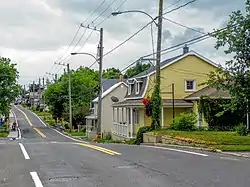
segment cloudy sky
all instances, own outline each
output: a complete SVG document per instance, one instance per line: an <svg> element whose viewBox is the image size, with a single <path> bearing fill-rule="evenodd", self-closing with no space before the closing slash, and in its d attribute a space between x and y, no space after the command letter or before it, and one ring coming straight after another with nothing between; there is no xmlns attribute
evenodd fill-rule
<svg viewBox="0 0 250 187"><path fill-rule="evenodd" d="M69 48L69 46L81 22L92 27L97 25L104 28L104 54L118 45L150 21L146 15L136 13L119 15L115 17L109 16L111 12L118 10L142 10L147 12L154 17L157 15L158 0L7 0L1 0L0 5L0 56L11 58L13 62L17 63L20 75L19 83L24 84L30 83L34 80L37 81L39 77L50 76L46 73L63 73L63 66L53 65L55 61L64 63L69 61L71 68L75 69L81 65L86 66L90 66L93 62L92 58L84 55L74 56L69 56L70 52L88 52L96 55L99 36L97 32L82 28L79 30L73 43ZM211 31L215 28L221 28L225 23L230 13L235 10L244 10L244 0L197 0L196 2L165 15L165 17L174 21L203 32L207 32ZM147 54L152 53L152 43L149 26L132 39L111 53L105 56L103 64L104 68L113 67L122 69L140 57ZM170 47L201 35L200 33L192 31L174 24L164 19L163 32L163 48ZM211 39L189 46L191 50L195 50L214 61L222 64L227 58L222 51L216 51L213 47L215 42ZM191 0L165 0L164 5L166 12ZM167 58L182 52L181 50L164 55L162 59ZM154 42L156 38L156 29L153 24L153 30ZM97 68L96 63L92 68ZM83 38L78 42L81 36Z"/></svg>

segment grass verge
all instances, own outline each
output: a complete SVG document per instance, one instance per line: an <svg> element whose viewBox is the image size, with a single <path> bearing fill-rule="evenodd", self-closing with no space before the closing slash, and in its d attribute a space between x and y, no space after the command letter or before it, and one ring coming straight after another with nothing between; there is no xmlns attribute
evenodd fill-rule
<svg viewBox="0 0 250 187"><path fill-rule="evenodd" d="M86 133L82 131L77 132L79 131L73 131L69 132L71 131L67 129L67 130L64 131L66 132L72 136L86 136Z"/></svg>
<svg viewBox="0 0 250 187"><path fill-rule="evenodd" d="M0 137L7 137L9 133L7 132L0 132Z"/></svg>
<svg viewBox="0 0 250 187"><path fill-rule="evenodd" d="M203 144L210 148L219 149L223 151L250 151L250 136L240 136L235 132L224 132L204 131L195 131L191 132L181 131L165 130L161 130L159 131L153 131L153 133L162 136L166 135L167 136L174 139L188 142L198 144Z"/></svg>

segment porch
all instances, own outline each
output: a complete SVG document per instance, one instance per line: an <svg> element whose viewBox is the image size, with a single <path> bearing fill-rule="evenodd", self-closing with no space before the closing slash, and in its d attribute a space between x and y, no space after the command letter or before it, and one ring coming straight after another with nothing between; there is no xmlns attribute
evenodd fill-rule
<svg viewBox="0 0 250 187"><path fill-rule="evenodd" d="M128 139L135 138L137 132L140 127L145 126L150 126L151 124L151 118L146 116L145 113L145 107L140 100L136 99L138 100L127 100L119 103L113 104L113 119L112 130L111 130L113 135L117 136L116 138L124 139ZM180 115L180 113L185 112L192 111L193 109L193 102L189 102L182 100L177 99L173 101L169 99L164 99L163 101L161 121L161 126L164 127L169 126L172 122L174 117L176 117Z"/></svg>

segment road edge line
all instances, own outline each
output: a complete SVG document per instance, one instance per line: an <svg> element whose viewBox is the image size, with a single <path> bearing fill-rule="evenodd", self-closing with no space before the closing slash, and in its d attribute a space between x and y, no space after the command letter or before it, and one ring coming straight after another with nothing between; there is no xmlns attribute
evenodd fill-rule
<svg viewBox="0 0 250 187"><path fill-rule="evenodd" d="M178 149L174 149L165 147L152 146L140 145L140 147L145 147L159 149L172 151L184 153L195 155L200 156L207 157L210 155L195 152L182 150Z"/></svg>
<svg viewBox="0 0 250 187"><path fill-rule="evenodd" d="M50 129L52 129L59 134L63 136L76 142L85 143L86 144L90 144L90 143L85 141L79 140L64 134L53 128Z"/></svg>
<svg viewBox="0 0 250 187"><path fill-rule="evenodd" d="M34 172L30 172L30 174L33 180L36 187L43 187L43 185L37 173L38 172L32 171Z"/></svg>
<svg viewBox="0 0 250 187"><path fill-rule="evenodd" d="M30 158L23 144L21 143L19 143L19 145L23 154L25 159L27 160L31 159Z"/></svg>

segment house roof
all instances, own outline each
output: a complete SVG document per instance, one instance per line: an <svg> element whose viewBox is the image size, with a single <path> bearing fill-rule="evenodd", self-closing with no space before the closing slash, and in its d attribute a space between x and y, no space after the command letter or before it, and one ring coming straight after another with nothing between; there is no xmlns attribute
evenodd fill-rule
<svg viewBox="0 0 250 187"><path fill-rule="evenodd" d="M123 84L123 85L127 87L127 84L123 82L119 82L115 84L106 90L102 93L102 98L104 98L106 96L118 87ZM98 102L98 97L94 99L93 102Z"/></svg>
<svg viewBox="0 0 250 187"><path fill-rule="evenodd" d="M224 90L219 90L210 86L207 86L202 89L195 92L185 98L185 100L197 100L201 98L199 97L206 96L207 96L211 98L219 98L230 99L231 97L228 91Z"/></svg>
<svg viewBox="0 0 250 187"><path fill-rule="evenodd" d="M151 66L150 68L143 72L142 72L132 78L142 77L147 75L155 71L155 66ZM161 62L161 67L166 65L170 63L176 59L184 55L182 54L177 56L176 56L165 60Z"/></svg>
<svg viewBox="0 0 250 187"><path fill-rule="evenodd" d="M134 100L130 99L132 100L125 100L121 102L114 103L113 106L114 107L124 107L129 106L129 107L131 106L144 107L144 106L141 99L132 99ZM192 107L193 105L193 103L188 101L186 101L182 99L176 99L174 100L174 104L176 107L180 106L185 107L183 106ZM173 100L171 99L163 99L163 106L173 106Z"/></svg>
<svg viewBox="0 0 250 187"><path fill-rule="evenodd" d="M102 79L103 92L104 92L115 84L121 81L118 79Z"/></svg>

